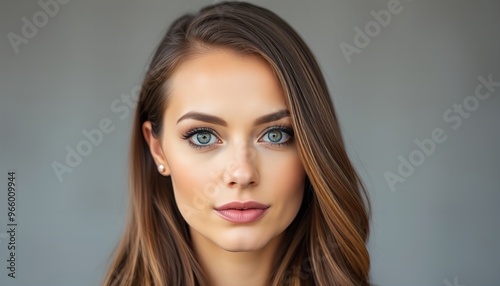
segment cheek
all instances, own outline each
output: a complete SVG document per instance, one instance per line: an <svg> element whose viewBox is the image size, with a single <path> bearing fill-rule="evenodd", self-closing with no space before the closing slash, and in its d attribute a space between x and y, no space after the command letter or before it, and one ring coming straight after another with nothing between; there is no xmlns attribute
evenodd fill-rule
<svg viewBox="0 0 500 286"><path fill-rule="evenodd" d="M266 186L267 191L272 195L272 199L280 209L280 213L286 216L292 216L294 217L300 207L303 198L305 179L305 172L298 156L295 152L291 152L288 154L284 154L279 158L269 158L265 165L267 166L263 173L263 179L267 181Z"/></svg>
<svg viewBox="0 0 500 286"><path fill-rule="evenodd" d="M297 192L298 189L302 190L305 177L305 172L298 155L295 150L291 150L282 154L279 153L274 156L270 156L264 157L264 174L270 174L270 180L277 184L282 186L280 189L286 192Z"/></svg>
<svg viewBox="0 0 500 286"><path fill-rule="evenodd" d="M192 157L188 154L181 152L166 154L169 159L168 161L171 173L171 177L175 199L181 213L188 222L203 213L212 208L213 200L220 190L220 182L213 174L215 167L215 162L204 160L199 160L199 156ZM178 150L173 147L172 150Z"/></svg>
<svg viewBox="0 0 500 286"><path fill-rule="evenodd" d="M170 169L170 175L176 202L182 214L192 214L204 208L205 203L206 202L199 197L200 191L200 183L203 178L199 175L203 173L200 166L197 166L189 162L189 158L186 158L183 154L172 152L166 152L166 156L168 161L168 165ZM167 149L163 150L175 150L175 148Z"/></svg>

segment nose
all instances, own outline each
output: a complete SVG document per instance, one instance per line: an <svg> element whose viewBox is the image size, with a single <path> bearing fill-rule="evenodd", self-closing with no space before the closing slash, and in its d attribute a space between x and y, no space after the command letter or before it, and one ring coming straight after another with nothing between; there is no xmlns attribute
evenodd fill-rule
<svg viewBox="0 0 500 286"><path fill-rule="evenodd" d="M259 174L257 168L257 158L255 150L245 147L237 148L232 157L226 165L223 175L223 180L226 185L230 188L238 188L242 189L258 185L259 181Z"/></svg>

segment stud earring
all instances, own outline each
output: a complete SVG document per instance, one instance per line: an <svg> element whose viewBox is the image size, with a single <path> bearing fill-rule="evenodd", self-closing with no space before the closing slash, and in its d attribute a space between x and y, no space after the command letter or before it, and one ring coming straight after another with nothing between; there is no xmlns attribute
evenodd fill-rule
<svg viewBox="0 0 500 286"><path fill-rule="evenodd" d="M160 164L159 166L158 164L158 171L161 173L163 173L165 169L164 165Z"/></svg>

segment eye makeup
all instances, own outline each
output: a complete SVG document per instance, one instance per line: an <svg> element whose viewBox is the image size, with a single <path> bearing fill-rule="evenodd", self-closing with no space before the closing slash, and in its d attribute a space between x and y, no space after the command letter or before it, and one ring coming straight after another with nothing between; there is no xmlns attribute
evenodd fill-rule
<svg viewBox="0 0 500 286"><path fill-rule="evenodd" d="M191 129L190 129L181 135L181 138L186 141L187 141L190 146L197 149L210 147L216 144L222 143L222 141L217 133L213 128L205 127L196 127ZM274 147L284 147L288 145L293 142L294 137L294 133L292 128L288 126L284 125L275 125L269 127L264 130L262 136L260 136L258 142L264 142Z"/></svg>

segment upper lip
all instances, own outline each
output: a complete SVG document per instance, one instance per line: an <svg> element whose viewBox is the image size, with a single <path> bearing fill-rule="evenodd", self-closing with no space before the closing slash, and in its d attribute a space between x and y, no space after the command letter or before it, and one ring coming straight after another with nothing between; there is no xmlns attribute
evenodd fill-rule
<svg viewBox="0 0 500 286"><path fill-rule="evenodd" d="M238 209L265 209L269 208L269 205L262 204L254 201L241 202L235 201L236 202L232 202L219 206L220 207L215 207L216 210Z"/></svg>

